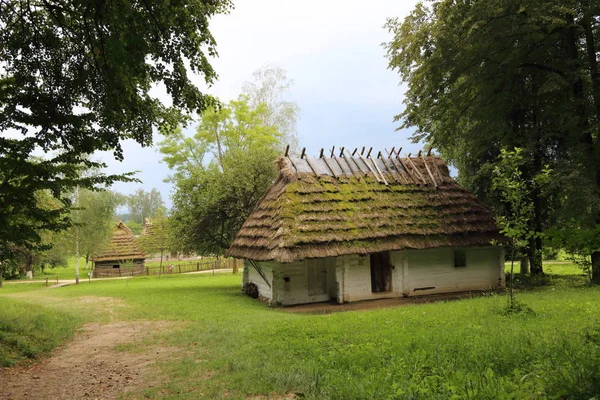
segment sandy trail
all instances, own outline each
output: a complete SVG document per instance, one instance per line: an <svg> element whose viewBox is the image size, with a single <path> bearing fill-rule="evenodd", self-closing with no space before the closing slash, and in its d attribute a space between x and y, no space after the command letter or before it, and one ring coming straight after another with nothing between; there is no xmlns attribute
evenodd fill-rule
<svg viewBox="0 0 600 400"><path fill-rule="evenodd" d="M156 376L151 377L150 368L154 363L177 349L165 347L148 346L141 352L118 351L115 347L119 345L138 342L144 338L168 328L171 324L165 322L145 321L134 321L106 324L93 323L85 325L82 333L78 334L73 341L69 342L55 350L50 357L39 363L26 367L18 367L0 370L0 399L115 399L124 393L137 389L151 387L157 384Z"/></svg>

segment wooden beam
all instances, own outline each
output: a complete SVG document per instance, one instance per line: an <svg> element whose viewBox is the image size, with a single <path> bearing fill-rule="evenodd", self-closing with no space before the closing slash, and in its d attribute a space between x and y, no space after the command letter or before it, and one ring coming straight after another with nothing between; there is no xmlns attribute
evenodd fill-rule
<svg viewBox="0 0 600 400"><path fill-rule="evenodd" d="M412 164L411 165L411 166L422 181L425 184L427 184L427 182L423 175L421 173L411 159L409 153L409 157L407 157L408 163Z"/></svg>
<svg viewBox="0 0 600 400"><path fill-rule="evenodd" d="M359 155L359 159L361 159L367 167L372 174L373 174L377 181L377 182L381 182L381 180L378 175L377 173L369 164L362 155Z"/></svg>
<svg viewBox="0 0 600 400"><path fill-rule="evenodd" d="M369 158L371 154L373 148L371 147L368 152L366 156L366 158Z"/></svg>
<svg viewBox="0 0 600 400"><path fill-rule="evenodd" d="M288 144L286 147L284 155L286 157L288 157L290 145Z"/></svg>
<svg viewBox="0 0 600 400"><path fill-rule="evenodd" d="M362 178L361 172L359 167L355 163L355 167L358 169L358 173L352 166L352 163L348 160L350 159L344 155L343 158L352 172L353 174L354 175L360 179L361 178ZM351 157L350 160L354 161L353 160Z"/></svg>
<svg viewBox="0 0 600 400"><path fill-rule="evenodd" d="M300 159L304 158L306 149L307 148L303 147L300 158L302 158Z"/></svg>
<svg viewBox="0 0 600 400"><path fill-rule="evenodd" d="M388 186L388 183L379 167L378 166L375 159L371 158L370 159L378 172L380 174L381 178L386 186Z"/></svg>
<svg viewBox="0 0 600 400"><path fill-rule="evenodd" d="M323 158L323 154L324 150L325 149L321 148L319 158Z"/></svg>
<svg viewBox="0 0 600 400"><path fill-rule="evenodd" d="M324 157L323 160L328 168L331 172L332 174L336 179L339 178L335 171L329 163L328 159ZM342 172L343 174L343 169ZM338 164L339 166L339 163Z"/></svg>
<svg viewBox="0 0 600 400"><path fill-rule="evenodd" d="M408 182L411 183L416 184L417 182L415 178L412 175L410 171L404 164L401 159L400 154L400 152L402 148L400 146L399 150L394 153L396 157L396 159L399 163L402 168L400 169L406 176Z"/></svg>
<svg viewBox="0 0 600 400"><path fill-rule="evenodd" d="M335 146L333 146L331 150L331 152L330 157L333 158L334 156Z"/></svg>
<svg viewBox="0 0 600 400"><path fill-rule="evenodd" d="M396 182L398 182L400 181L397 175L389 166L386 161L385 157L381 157L381 159L386 169L386 172L390 174L390 176L392 176ZM381 152L380 153L381 155Z"/></svg>
<svg viewBox="0 0 600 400"><path fill-rule="evenodd" d="M316 178L317 177L318 179L319 175L318 170L316 166L314 165L309 156L306 156L305 158L307 162L307 163L313 172Z"/></svg>
<svg viewBox="0 0 600 400"><path fill-rule="evenodd" d="M406 174L403 170L396 162L393 157L392 158L394 148L392 148L392 152L388 152L387 149L383 149L388 153L388 156L390 160L396 169L398 175L400 179L403 183L408 183L409 181L403 176Z"/></svg>
<svg viewBox="0 0 600 400"><path fill-rule="evenodd" d="M434 185L434 187L438 188L437 187L438 185L436 180L428 166L426 161L426 157L424 157L422 156L421 158L430 177L431 178Z"/></svg>

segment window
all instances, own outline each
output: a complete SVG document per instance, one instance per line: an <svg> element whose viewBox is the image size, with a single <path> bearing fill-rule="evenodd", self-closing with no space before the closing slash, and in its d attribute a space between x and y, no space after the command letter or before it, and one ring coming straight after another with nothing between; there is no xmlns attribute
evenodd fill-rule
<svg viewBox="0 0 600 400"><path fill-rule="evenodd" d="M466 267L466 251L461 249L462 250L454 250L454 267L457 268L461 268Z"/></svg>

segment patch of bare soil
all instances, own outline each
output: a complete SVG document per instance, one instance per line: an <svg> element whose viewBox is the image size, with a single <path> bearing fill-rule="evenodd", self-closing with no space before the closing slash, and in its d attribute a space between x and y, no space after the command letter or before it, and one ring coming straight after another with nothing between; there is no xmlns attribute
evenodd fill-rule
<svg viewBox="0 0 600 400"><path fill-rule="evenodd" d="M316 303L305 304L285 307L285 311L296 313L309 313L328 314L345 311L365 310L394 307L443 301L456 300L484 295L490 292L484 292L479 291L475 292L461 292L442 294L438 294L416 297L367 300L349 303L339 304L334 302Z"/></svg>
<svg viewBox="0 0 600 400"><path fill-rule="evenodd" d="M53 355L40 363L27 367L19 367L0 370L0 399L115 399L124 393L137 389L157 385L156 379L149 383L149 367L176 349L154 346L146 347L140 352L118 351L115 346L139 342L150 335L167 328L170 324L163 322L141 321L109 323L104 325L96 323L86 325L81 333L73 341L54 351Z"/></svg>

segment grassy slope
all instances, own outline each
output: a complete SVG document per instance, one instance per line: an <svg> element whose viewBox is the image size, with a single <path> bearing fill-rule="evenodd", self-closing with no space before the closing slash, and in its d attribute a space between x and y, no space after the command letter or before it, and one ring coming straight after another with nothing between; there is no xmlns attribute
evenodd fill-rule
<svg viewBox="0 0 600 400"><path fill-rule="evenodd" d="M66 327L66 334L50 333L48 343L68 337L71 327L84 321L79 315L86 314L86 319L107 320L107 314L78 301L82 296L116 297L128 305L112 310L111 320L155 319L181 321L176 331L153 339L184 348L184 358L165 360L159 366L169 378L167 383L142 393L151 398L244 398L250 395L293 392L302 393L307 399L500 398L589 398L600 390L600 288L585 286L585 279L555 276L544 282L550 286L519 294L519 299L534 310L535 314L504 316L501 311L506 301L504 296L492 296L452 302L326 315L299 315L270 307L239 295L240 276L176 276L135 278L128 281L107 281L52 290L37 289L0 296L0 302L28 304L28 312L34 310ZM206 371L217 372L207 380Z"/></svg>

